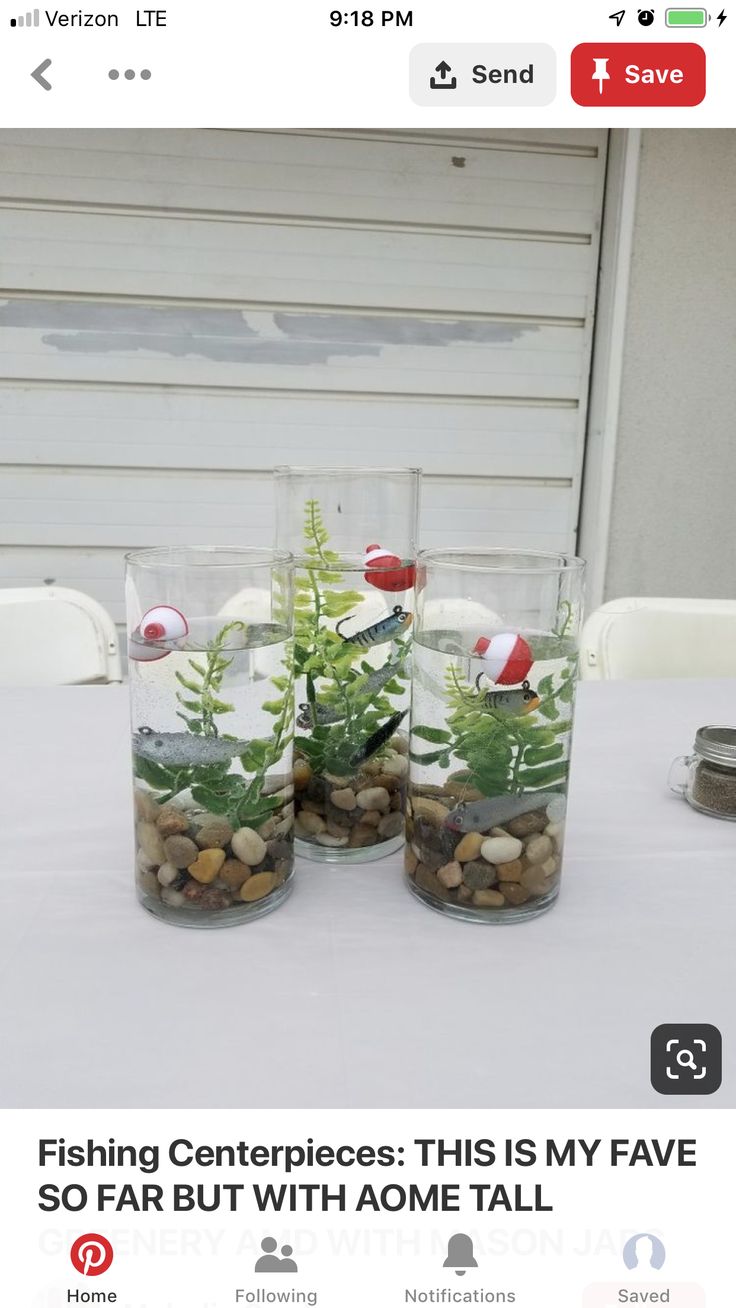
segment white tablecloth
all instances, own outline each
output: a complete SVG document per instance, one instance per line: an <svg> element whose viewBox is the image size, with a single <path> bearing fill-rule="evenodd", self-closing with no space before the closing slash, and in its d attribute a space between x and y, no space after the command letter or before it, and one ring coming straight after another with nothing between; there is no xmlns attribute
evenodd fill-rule
<svg viewBox="0 0 736 1308"><path fill-rule="evenodd" d="M72 688L0 692L0 1105L5 1106L321 1106L408 1107L736 1106L735 936L736 930L736 824L700 816L665 790L670 759L690 748L697 725L734 720L735 682L586 683L580 690L562 896L554 911L532 922L503 928L450 921L416 903L402 885L399 856L343 871L301 861L294 892L283 908L250 925L218 931L178 930L154 920L139 907L133 895L127 705L124 688ZM662 1099L649 1086L649 1036L656 1024L675 1021L715 1022L724 1035L724 1083L713 1098Z"/></svg>

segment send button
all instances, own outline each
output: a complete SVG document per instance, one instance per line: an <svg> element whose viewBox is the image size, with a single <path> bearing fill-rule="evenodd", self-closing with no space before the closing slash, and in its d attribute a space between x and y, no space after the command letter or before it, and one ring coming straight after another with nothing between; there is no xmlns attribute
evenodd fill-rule
<svg viewBox="0 0 736 1308"><path fill-rule="evenodd" d="M413 101L422 106L433 107L445 103L471 107L478 106L530 107L548 105L554 100L556 93L556 55L553 48L545 44L503 44L493 45L471 44L424 45L415 46L410 55L410 94Z"/></svg>

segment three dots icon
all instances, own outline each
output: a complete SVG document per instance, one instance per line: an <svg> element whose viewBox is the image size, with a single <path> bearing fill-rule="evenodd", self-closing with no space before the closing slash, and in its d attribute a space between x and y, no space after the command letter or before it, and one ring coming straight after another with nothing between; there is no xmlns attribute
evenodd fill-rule
<svg viewBox="0 0 736 1308"><path fill-rule="evenodd" d="M126 69L122 74L125 80L130 81L134 80L137 74L134 69ZM121 76L120 70L114 68L109 70L108 76L111 81L117 81ZM150 69L142 69L139 75L140 79L146 81L150 79L152 75Z"/></svg>

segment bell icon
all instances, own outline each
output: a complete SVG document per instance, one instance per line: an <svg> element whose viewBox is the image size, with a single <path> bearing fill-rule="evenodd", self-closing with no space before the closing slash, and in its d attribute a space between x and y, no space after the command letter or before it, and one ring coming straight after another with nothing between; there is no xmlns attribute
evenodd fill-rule
<svg viewBox="0 0 736 1308"><path fill-rule="evenodd" d="M472 1238L466 1234L460 1233L449 1238L447 1256L442 1266L455 1270L457 1276L462 1276L468 1268L476 1268L478 1264L475 1259Z"/></svg>

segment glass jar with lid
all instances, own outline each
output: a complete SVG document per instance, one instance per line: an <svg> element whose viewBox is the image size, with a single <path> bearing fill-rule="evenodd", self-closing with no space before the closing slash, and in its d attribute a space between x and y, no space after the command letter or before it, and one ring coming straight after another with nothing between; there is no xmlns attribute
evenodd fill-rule
<svg viewBox="0 0 736 1308"><path fill-rule="evenodd" d="M736 822L736 728L710 725L699 728L696 734L693 752L674 761L669 776L670 789L685 798L692 807L701 812Z"/></svg>

